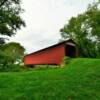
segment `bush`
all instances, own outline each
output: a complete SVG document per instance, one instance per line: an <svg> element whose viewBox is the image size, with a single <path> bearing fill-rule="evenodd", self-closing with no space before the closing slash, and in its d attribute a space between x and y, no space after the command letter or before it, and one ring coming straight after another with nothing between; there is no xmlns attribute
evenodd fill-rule
<svg viewBox="0 0 100 100"><path fill-rule="evenodd" d="M71 61L73 59L67 56L65 56L63 60L64 65L67 64L69 64Z"/></svg>
<svg viewBox="0 0 100 100"><path fill-rule="evenodd" d="M17 64L14 64L12 57L8 56L8 55L1 51L0 52L0 71L2 72L15 71L13 72L22 70L21 66Z"/></svg>
<svg viewBox="0 0 100 100"><path fill-rule="evenodd" d="M9 57L4 54L5 53L0 52L0 71L3 71L8 68L7 67L6 65L7 65L9 61Z"/></svg>

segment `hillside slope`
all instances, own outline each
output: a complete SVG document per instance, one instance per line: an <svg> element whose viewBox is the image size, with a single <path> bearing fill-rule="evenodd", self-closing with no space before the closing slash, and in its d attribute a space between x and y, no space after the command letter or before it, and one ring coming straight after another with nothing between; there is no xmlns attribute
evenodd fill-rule
<svg viewBox="0 0 100 100"><path fill-rule="evenodd" d="M53 69L36 70L24 72L18 72L0 73L0 100L100 100L100 59L75 59L71 61L71 63L67 65L62 69L61 68Z"/></svg>

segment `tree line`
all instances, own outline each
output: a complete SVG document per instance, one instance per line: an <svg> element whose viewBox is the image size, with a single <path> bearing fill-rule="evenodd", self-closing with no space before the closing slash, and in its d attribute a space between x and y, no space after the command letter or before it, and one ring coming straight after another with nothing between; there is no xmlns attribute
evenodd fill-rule
<svg viewBox="0 0 100 100"><path fill-rule="evenodd" d="M7 70L12 66L16 64L22 63L22 59L25 51L24 47L20 45L21 44L15 42L7 43L6 42L6 38L3 37L7 36L10 37L16 34L17 30L20 30L23 25L25 28L25 23L23 19L21 18L20 14L23 13L24 10L21 7L21 1L19 0L0 0L0 71Z"/></svg>
<svg viewBox="0 0 100 100"><path fill-rule="evenodd" d="M98 2L94 2L91 4L89 4L87 9L84 13L80 14L76 17L72 17L68 22L68 24L65 24L63 28L60 30L62 38L62 40L71 39L75 41L77 45L79 52L79 56L82 57L100 58L100 1L96 1Z"/></svg>

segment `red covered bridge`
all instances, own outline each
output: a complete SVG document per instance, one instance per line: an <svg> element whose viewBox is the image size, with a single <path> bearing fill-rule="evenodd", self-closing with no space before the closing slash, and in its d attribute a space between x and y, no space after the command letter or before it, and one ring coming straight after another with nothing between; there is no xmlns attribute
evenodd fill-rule
<svg viewBox="0 0 100 100"><path fill-rule="evenodd" d="M76 45L76 43L70 39L70 40L65 41L54 45L41 50L35 52L27 55L24 57L24 64L27 65L41 65L45 64L54 65L60 65L62 63L64 56L75 57L76 57L78 53Z"/></svg>

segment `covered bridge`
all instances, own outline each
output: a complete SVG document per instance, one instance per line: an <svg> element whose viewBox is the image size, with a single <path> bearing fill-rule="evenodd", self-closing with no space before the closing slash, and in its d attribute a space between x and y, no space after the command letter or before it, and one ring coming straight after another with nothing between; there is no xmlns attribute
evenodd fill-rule
<svg viewBox="0 0 100 100"><path fill-rule="evenodd" d="M46 64L53 65L60 65L62 63L64 56L75 57L77 57L78 53L77 49L76 44L73 40L69 39L71 40L64 41L59 43L43 49L32 53L25 56L24 59L24 64L27 65L42 65Z"/></svg>

